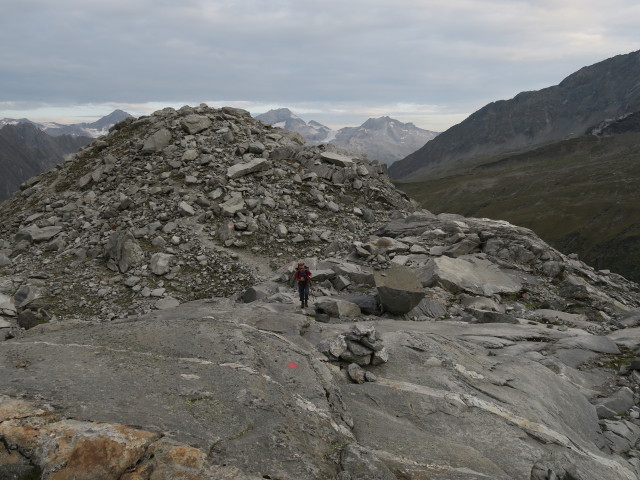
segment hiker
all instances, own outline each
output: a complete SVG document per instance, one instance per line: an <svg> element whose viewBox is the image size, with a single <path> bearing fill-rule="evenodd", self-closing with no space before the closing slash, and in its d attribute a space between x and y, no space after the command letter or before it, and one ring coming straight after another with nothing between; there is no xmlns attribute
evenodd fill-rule
<svg viewBox="0 0 640 480"><path fill-rule="evenodd" d="M293 276L298 285L298 291L301 303L301 308L308 307L308 299L310 290L311 280L311 272L304 262L300 261L297 267L294 272Z"/></svg>

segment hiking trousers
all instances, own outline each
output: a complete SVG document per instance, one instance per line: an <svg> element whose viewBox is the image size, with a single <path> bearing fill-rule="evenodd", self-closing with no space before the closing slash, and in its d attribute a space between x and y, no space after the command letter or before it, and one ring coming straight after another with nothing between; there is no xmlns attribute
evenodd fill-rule
<svg viewBox="0 0 640 480"><path fill-rule="evenodd" d="M309 296L310 287L310 283L308 282L298 282L298 289L299 297L301 302L306 301L308 300Z"/></svg>

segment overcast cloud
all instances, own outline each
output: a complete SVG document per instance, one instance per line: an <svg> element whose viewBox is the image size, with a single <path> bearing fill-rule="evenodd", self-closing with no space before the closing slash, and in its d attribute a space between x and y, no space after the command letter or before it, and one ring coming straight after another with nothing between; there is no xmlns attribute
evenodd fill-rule
<svg viewBox="0 0 640 480"><path fill-rule="evenodd" d="M288 107L308 121L313 119L334 127L361 124L366 118L387 115L441 132L491 101L511 98L519 92L552 86L583 66L640 49L640 4L635 0L491 0L171 0L0 0L0 117L23 117L77 122L102 116L119 107L137 116L167 106L195 105L204 102L212 106L235 105L257 114L276 107Z"/></svg>

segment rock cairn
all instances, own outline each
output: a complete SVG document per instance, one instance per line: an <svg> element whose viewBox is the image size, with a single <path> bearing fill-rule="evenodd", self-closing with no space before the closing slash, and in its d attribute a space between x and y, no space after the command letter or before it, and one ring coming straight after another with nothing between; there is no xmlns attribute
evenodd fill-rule
<svg viewBox="0 0 640 480"><path fill-rule="evenodd" d="M329 360L346 364L347 374L356 383L372 382L376 380L375 374L369 371L365 371L362 367L367 366L376 366L389 362L389 352L383 344L381 336L372 324L362 324L358 323L353 326L350 331L335 338L324 342L318 346L319 350L327 356Z"/></svg>

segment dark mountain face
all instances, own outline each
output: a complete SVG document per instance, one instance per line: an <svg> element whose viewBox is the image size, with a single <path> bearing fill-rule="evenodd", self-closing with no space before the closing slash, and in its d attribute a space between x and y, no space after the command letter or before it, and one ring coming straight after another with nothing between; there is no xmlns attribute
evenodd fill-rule
<svg viewBox="0 0 640 480"><path fill-rule="evenodd" d="M7 199L24 181L53 167L63 160L65 155L75 152L85 145L89 143L91 139L87 137L75 137L64 135L57 137L53 137L43 132L31 123L21 123L14 125L6 125L0 131L0 201Z"/></svg>
<svg viewBox="0 0 640 480"><path fill-rule="evenodd" d="M546 241L566 254L574 253L597 268L618 272L636 281L640 281L640 272L637 267L640 262L640 201L638 185L640 181L640 111L615 120L609 120L591 129L592 134L553 143L512 154L503 154L472 163L455 164L444 172L434 172L425 181L399 184L401 188L427 208L437 213L444 212L480 217L498 218L531 228Z"/></svg>
<svg viewBox="0 0 640 480"><path fill-rule="evenodd" d="M453 163L469 159L515 151L582 135L591 127L609 118L614 118L640 110L640 90L636 87L640 74L640 50L624 55L620 55L582 69L566 78L558 85L538 91L520 93L511 100L494 102L484 107L459 124L449 129L417 151L392 165L389 170L391 177L399 179L444 169Z"/></svg>

